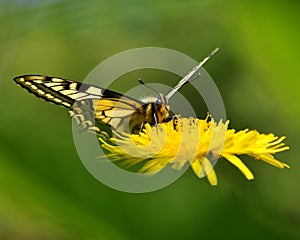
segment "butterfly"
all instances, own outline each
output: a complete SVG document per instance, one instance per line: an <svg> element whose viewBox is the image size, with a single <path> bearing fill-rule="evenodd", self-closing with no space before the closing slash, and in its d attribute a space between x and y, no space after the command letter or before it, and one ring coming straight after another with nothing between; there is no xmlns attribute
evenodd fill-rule
<svg viewBox="0 0 300 240"><path fill-rule="evenodd" d="M218 48L213 51L188 74L180 80L178 84L168 93L165 95L157 92L157 96L144 98L140 100L130 97L114 91L96 86L58 77L53 77L42 75L23 75L15 77L13 80L19 85L29 92L42 99L65 107L69 109L70 114L76 121L80 125L86 130L93 131L102 136L108 138L111 131L135 133L141 131L146 123L153 125L157 125L163 122L170 121L170 112L169 101L172 96L195 75L200 68L218 50ZM140 83L144 84L141 80Z"/></svg>

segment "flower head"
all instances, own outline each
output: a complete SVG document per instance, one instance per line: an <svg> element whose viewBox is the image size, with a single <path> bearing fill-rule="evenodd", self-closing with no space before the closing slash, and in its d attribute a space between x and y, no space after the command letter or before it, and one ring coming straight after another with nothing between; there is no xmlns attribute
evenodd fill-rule
<svg viewBox="0 0 300 240"><path fill-rule="evenodd" d="M260 134L259 131L246 129L241 131L237 131L228 128L229 121L216 123L210 116L203 120L194 118L181 118L154 126L146 124L144 130L138 134L120 134L108 141L101 140L102 147L109 151L108 156L115 161L122 161L124 165L128 167L141 164L140 172L155 173L163 169L167 164L171 164L173 169L181 170L186 163L190 164L196 175L200 178L206 176L211 185L217 185L217 177L213 166L220 157L226 159L240 170L248 180L254 179L253 174L238 156L244 154L253 157L257 160L261 160L274 166L280 168L289 168L288 165L279 161L274 158L273 154L290 149L283 143L284 137L280 138L271 133L269 134Z"/></svg>

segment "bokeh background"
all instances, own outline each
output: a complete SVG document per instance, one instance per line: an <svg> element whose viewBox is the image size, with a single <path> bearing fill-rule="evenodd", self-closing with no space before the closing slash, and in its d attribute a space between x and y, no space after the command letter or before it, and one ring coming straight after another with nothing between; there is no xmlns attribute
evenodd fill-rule
<svg viewBox="0 0 300 240"><path fill-rule="evenodd" d="M299 1L293 1L146 1L129 0L103 1L73 1L1 0L0 5L0 154L0 239L89 239L221 239L300 239L300 210L299 111L299 54ZM188 171L173 184L159 191L143 194L133 194L116 191L100 183L89 174L77 155L72 136L71 120L66 109L42 101L29 94L13 83L12 78L17 75L33 73L64 77L82 81L95 66L107 58L124 50L148 46L164 47L176 50L199 60L218 45L221 50L205 67L215 81L223 97L231 127L237 129L248 128L287 136L286 143L291 147L289 151L275 155L279 159L291 165L291 170L282 170L247 157L241 157L255 175L255 180L247 181L237 169L224 160L218 162L216 169L219 179L219 187L211 187L205 179L197 179L192 171ZM145 71L119 82L113 89L120 91L130 84L136 85L136 75L142 77L145 82L154 82L174 85L179 77L157 71ZM199 116L205 115L203 102L191 97L192 103L199 108ZM187 85L181 92L186 95L192 95Z"/></svg>

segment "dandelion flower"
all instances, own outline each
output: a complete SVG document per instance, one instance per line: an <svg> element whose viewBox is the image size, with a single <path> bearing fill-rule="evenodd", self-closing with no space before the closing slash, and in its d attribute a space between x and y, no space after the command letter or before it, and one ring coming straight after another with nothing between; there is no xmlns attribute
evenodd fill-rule
<svg viewBox="0 0 300 240"><path fill-rule="evenodd" d="M261 160L278 168L289 168L288 165L275 159L273 154L290 149L283 143L284 137L278 137L273 134L260 134L259 131L246 129L241 131L237 131L233 129L228 129L229 121L216 123L209 115L206 119L186 118L181 118L154 126L146 124L144 130L138 134L119 134L109 140L98 139L102 142L102 147L108 151L108 157L114 161L122 161L125 167L130 167L143 163L138 171L148 173L156 173L164 168L166 165L171 164L171 167L177 170L181 170L185 164L190 164L195 174L200 178L207 176L208 180L211 185L217 185L218 181L214 168L214 166L219 158L224 158L239 169L248 180L255 179L252 173L239 157L239 155L247 155L252 157L256 160Z"/></svg>

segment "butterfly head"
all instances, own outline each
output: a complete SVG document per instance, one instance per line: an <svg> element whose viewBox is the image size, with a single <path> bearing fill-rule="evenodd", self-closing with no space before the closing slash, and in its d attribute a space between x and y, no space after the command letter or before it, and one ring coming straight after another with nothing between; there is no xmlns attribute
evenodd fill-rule
<svg viewBox="0 0 300 240"><path fill-rule="evenodd" d="M165 97L166 96L160 93L159 94L156 100L156 104L165 105L169 106L167 105L169 105L169 102L168 99Z"/></svg>
<svg viewBox="0 0 300 240"><path fill-rule="evenodd" d="M158 93L158 95L157 96L153 96L143 97L141 100L143 103L148 104L161 105L169 107L169 102L167 98L162 93Z"/></svg>

